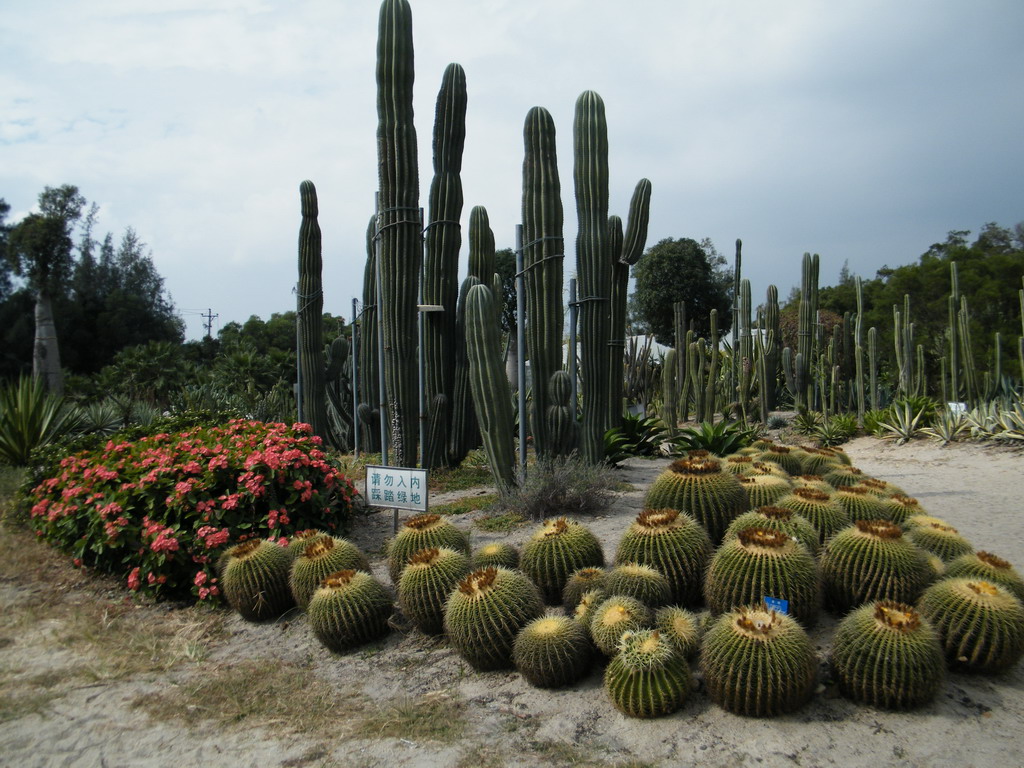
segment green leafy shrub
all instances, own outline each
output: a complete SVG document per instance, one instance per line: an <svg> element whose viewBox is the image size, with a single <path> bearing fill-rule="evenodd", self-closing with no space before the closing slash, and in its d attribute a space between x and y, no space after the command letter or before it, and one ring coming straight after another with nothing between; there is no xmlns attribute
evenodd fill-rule
<svg viewBox="0 0 1024 768"><path fill-rule="evenodd" d="M63 436L78 429L80 418L76 410L65 403L63 398L44 391L41 379L22 376L18 381L0 389L0 462L16 466L27 466L33 449L55 442Z"/></svg>
<svg viewBox="0 0 1024 768"><path fill-rule="evenodd" d="M726 456L736 452L752 443L756 435L756 430L744 427L742 423L722 420L714 424L704 422L697 428L682 429L673 441L674 447L680 452L698 449L706 450L718 456Z"/></svg>
<svg viewBox="0 0 1024 768"><path fill-rule="evenodd" d="M126 576L129 589L158 597L184 597L191 594L202 600L220 600L215 564L228 543L253 538L275 538L284 545L292 532L314 527L340 532L346 527L357 490L327 458L307 424L287 425L235 420L224 426L198 427L175 433L161 432L132 442L119 435L96 450L79 452L61 459L56 471L28 491L29 523L41 538L73 556L75 563Z"/></svg>
<svg viewBox="0 0 1024 768"><path fill-rule="evenodd" d="M846 442L856 434L858 428L856 415L851 413L833 415L827 419L821 420L815 428L809 433L822 447L832 447Z"/></svg>
<svg viewBox="0 0 1024 768"><path fill-rule="evenodd" d="M877 410L870 410L864 413L863 426L868 434L878 437L882 436L886 431L880 426L884 422L888 421L891 417L891 412L887 409L881 409Z"/></svg>
<svg viewBox="0 0 1024 768"><path fill-rule="evenodd" d="M660 446L668 438L668 431L661 419L655 416L644 417L627 413L622 416L622 426L612 428L605 433L606 458L611 463L618 463L623 457L636 456L650 456L656 454ZM610 451L610 446L616 450Z"/></svg>
<svg viewBox="0 0 1024 768"><path fill-rule="evenodd" d="M499 519L507 513L536 520L554 516L579 516L596 514L607 507L616 478L607 466L588 464L575 455L537 461L520 486L501 496L492 508L492 520Z"/></svg>

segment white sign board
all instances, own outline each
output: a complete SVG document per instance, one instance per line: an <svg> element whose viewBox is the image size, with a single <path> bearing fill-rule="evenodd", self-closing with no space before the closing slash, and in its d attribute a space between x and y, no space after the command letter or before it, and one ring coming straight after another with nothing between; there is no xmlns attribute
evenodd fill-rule
<svg viewBox="0 0 1024 768"><path fill-rule="evenodd" d="M427 469L406 468L368 465L366 469L366 500L371 506L386 507L423 512L428 512Z"/></svg>

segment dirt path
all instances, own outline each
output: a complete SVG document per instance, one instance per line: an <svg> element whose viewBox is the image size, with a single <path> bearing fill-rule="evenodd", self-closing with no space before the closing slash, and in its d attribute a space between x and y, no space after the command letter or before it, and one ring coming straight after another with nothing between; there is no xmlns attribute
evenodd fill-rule
<svg viewBox="0 0 1024 768"><path fill-rule="evenodd" d="M514 672L474 673L443 642L412 631L394 631L383 641L344 656L330 655L312 636L301 613L269 625L252 625L226 613L123 604L123 593L101 581L82 576L28 542L13 541L0 580L0 607L6 619L0 633L0 763L15 766L166 766L170 764L232 766L619 766L676 765L727 766L1012 766L1024 763L1024 674L1019 666L1000 679L951 674L939 699L922 711L900 715L851 704L823 684L811 704L794 715L763 721L734 717L711 704L698 681L684 710L668 718L642 722L619 715L603 692L599 668L574 689L549 691L532 688ZM868 473L901 485L934 514L950 521L980 548L988 549L1021 566L1024 560L1024 454L970 445L941 448L927 442L899 447L864 437L846 446L855 463ZM644 489L668 461L633 459L618 473L636 489L618 494L606 514L585 521L603 541L609 560L623 530L641 507ZM354 537L373 557L376 574L387 581L381 548L390 531L390 516L376 514L362 520ZM473 530L474 547L497 538L519 544L531 530L527 525L504 535ZM825 617L812 636L824 660L835 620ZM456 524L469 529L476 514L454 517Z"/></svg>

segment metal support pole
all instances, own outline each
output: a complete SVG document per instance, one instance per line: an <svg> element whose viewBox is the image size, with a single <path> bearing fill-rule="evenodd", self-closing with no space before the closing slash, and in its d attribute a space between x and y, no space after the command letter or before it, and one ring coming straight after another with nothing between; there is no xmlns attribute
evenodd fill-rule
<svg viewBox="0 0 1024 768"><path fill-rule="evenodd" d="M425 390L425 368L424 351L425 337L424 314L421 308L423 304L423 291L425 260L425 238L421 237L421 270L417 298L418 364L419 442L420 467L426 467L426 457L425 453L427 416ZM420 207L419 214L421 233L423 224L423 209Z"/></svg>
<svg viewBox="0 0 1024 768"><path fill-rule="evenodd" d="M382 466L390 466L388 458L388 418L386 402L385 365L385 351L382 326L383 318L382 282L381 275L381 216L379 208L379 191L375 204L375 211L377 231L375 235L376 299L377 305L378 329L377 338L379 373L378 377L380 393L379 413L382 462ZM397 509L396 511L396 525L397 523Z"/></svg>
<svg viewBox="0 0 1024 768"><path fill-rule="evenodd" d="M571 381L571 406L573 418L577 418L577 389L578 385L577 350L577 321L578 313L577 290L577 282L576 278L570 278L569 283L569 371Z"/></svg>
<svg viewBox="0 0 1024 768"><path fill-rule="evenodd" d="M353 452L355 458L359 458L359 441L360 433L359 429L358 398L359 371L358 360L360 326L358 322L358 299L352 298L352 322L351 331L352 341L351 345L352 379Z"/></svg>
<svg viewBox="0 0 1024 768"><path fill-rule="evenodd" d="M519 423L519 454L521 479L526 480L527 450L526 371L525 322L525 307L526 295L524 281L523 229L522 225L516 225L515 235L516 249L516 307L517 317L518 371L519 380L518 395ZM544 415L536 415L538 419ZM538 386L536 380L533 385Z"/></svg>

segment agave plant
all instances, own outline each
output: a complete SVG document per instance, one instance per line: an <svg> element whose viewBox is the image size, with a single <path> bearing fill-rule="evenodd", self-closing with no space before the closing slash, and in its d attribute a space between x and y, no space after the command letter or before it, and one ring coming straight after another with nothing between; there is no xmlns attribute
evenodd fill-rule
<svg viewBox="0 0 1024 768"><path fill-rule="evenodd" d="M934 419L932 425L921 429L921 433L945 445L956 440L968 430L968 423L963 413L946 409L939 412Z"/></svg>
<svg viewBox="0 0 1024 768"><path fill-rule="evenodd" d="M857 432L856 414L837 414L827 419L823 419L809 433L821 446L828 447L839 445L848 441Z"/></svg>
<svg viewBox="0 0 1024 768"><path fill-rule="evenodd" d="M697 428L682 429L672 441L674 448L678 451L686 451L702 449L719 456L724 456L734 453L750 444L755 439L756 430L744 427L741 422L720 421L714 424L705 421Z"/></svg>
<svg viewBox="0 0 1024 768"><path fill-rule="evenodd" d="M798 433L809 436L813 436L823 423L827 423L822 414L804 409L800 409L793 421L793 427Z"/></svg>
<svg viewBox="0 0 1024 768"><path fill-rule="evenodd" d="M78 411L66 404L63 398L46 392L40 379L22 376L18 381L0 389L0 462L18 466L26 466L33 449L50 443L79 429L81 421Z"/></svg>
<svg viewBox="0 0 1024 768"><path fill-rule="evenodd" d="M924 409L915 411L912 403L908 399L892 405L890 410L891 416L889 421L878 421L878 427L886 433L885 437L896 439L897 444L902 444L912 439L918 435L926 422L926 413Z"/></svg>
<svg viewBox="0 0 1024 768"><path fill-rule="evenodd" d="M660 418L653 416L644 417L627 413L622 416L622 427L614 427L605 433L606 458L610 463L614 464L629 456L647 456L654 455L668 436L668 430Z"/></svg>

